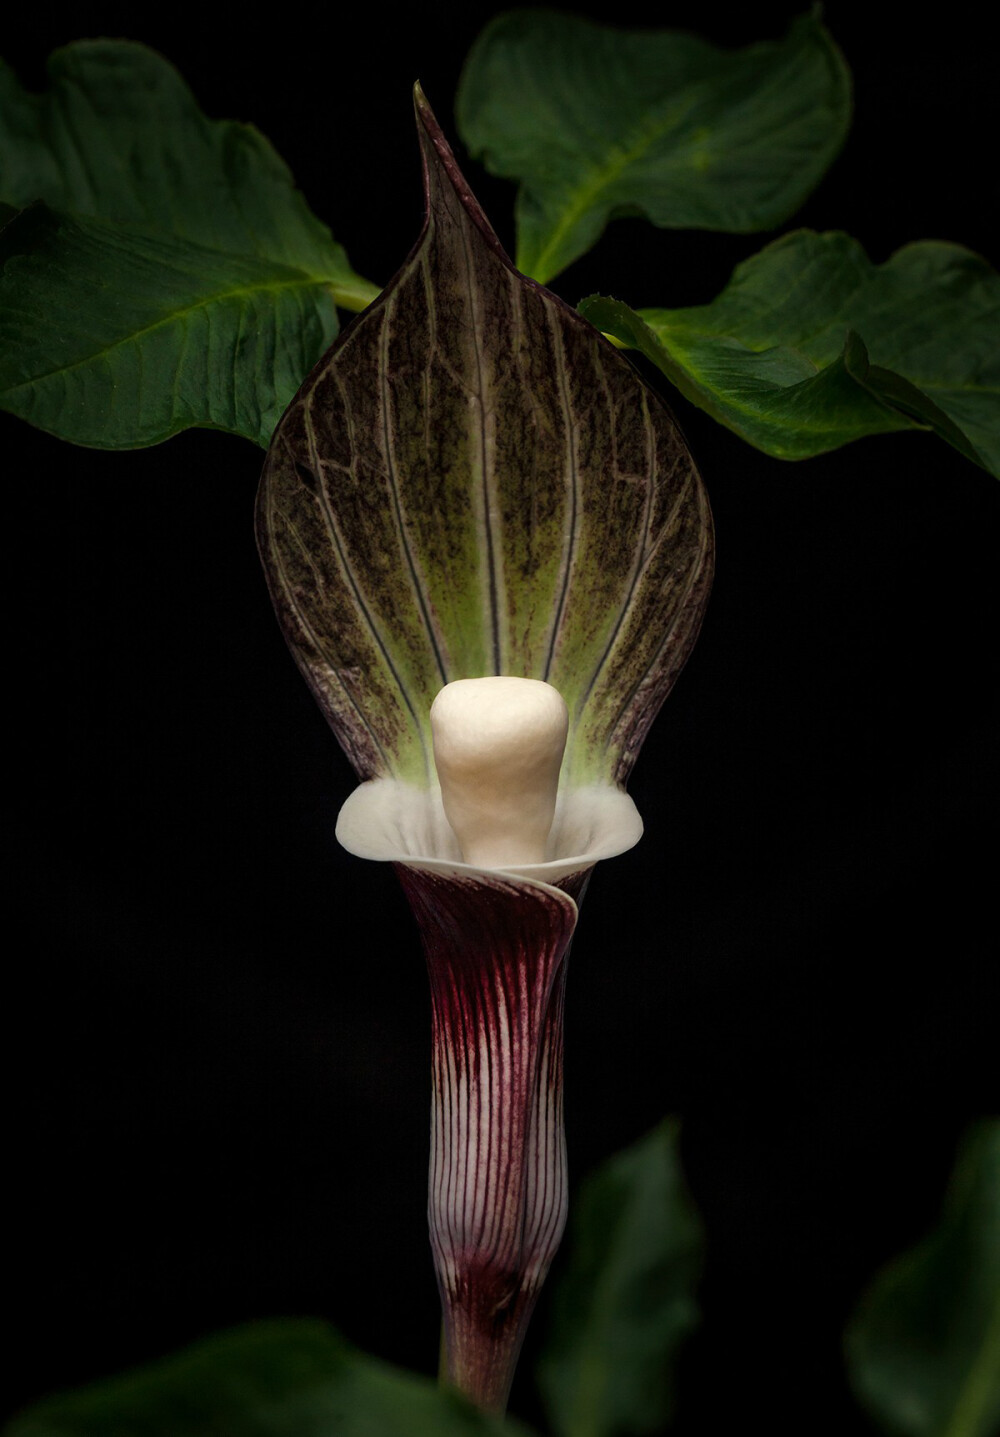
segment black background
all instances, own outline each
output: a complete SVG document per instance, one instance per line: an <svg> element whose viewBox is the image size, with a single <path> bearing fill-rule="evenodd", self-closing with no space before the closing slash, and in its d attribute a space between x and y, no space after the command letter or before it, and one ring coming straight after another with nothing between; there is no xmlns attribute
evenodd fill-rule
<svg viewBox="0 0 1000 1437"><path fill-rule="evenodd" d="M250 516L261 454L236 438L193 431L155 450L109 455L71 448L1 415L6 475L8 754L15 789L9 1002L7 1302L16 1329L6 1406L148 1359L236 1321L277 1314L324 1314L360 1345L425 1372L436 1366L437 1310L424 1219L428 1102L428 1003L415 929L391 873L340 852L332 828L353 776L281 644L254 551ZM997 792L991 772L997 483L929 435L885 436L794 466L761 456L678 399L676 407L711 492L718 534L718 579L699 646L649 738L630 787L647 825L641 847L597 870L574 949L568 1012L568 1133L573 1181L670 1112L681 1114L688 1177L710 1232L701 1330L684 1359L677 1434L692 1437L759 1414L774 1433L869 1431L845 1388L838 1334L872 1271L932 1223L960 1131L973 1116L996 1110L993 874L983 829ZM40 10L7 27L4 52L26 81L41 85L46 51L81 34L127 35L156 45L183 70L209 114L253 120L271 138L362 274L386 281L416 238L422 212L409 87L418 75L448 132L460 60L492 8L471 3L457 12L307 5L254 12L175 3L155 13L107 3L64 22ZM997 258L984 215L994 148L987 97L994 64L965 5L947 5L931 28L896 28L875 7L829 4L825 17L855 71L858 112L850 141L799 222L854 233L878 261L914 237L954 238ZM572 301L598 288L640 304L703 303L765 238L675 234L626 220L552 286ZM731 45L780 35L799 5L577 6L597 18L688 27ZM470 163L467 174L504 240L511 241L511 189ZM529 1379L520 1378L513 1410L537 1417Z"/></svg>

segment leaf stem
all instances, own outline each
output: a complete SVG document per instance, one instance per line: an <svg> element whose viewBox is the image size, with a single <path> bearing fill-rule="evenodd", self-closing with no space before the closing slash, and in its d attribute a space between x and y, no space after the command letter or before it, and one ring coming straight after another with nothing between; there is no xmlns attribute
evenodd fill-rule
<svg viewBox="0 0 1000 1437"><path fill-rule="evenodd" d="M381 287L358 276L354 276L349 280L329 284L329 291L336 305L340 308L355 312L360 312L367 308L381 293Z"/></svg>

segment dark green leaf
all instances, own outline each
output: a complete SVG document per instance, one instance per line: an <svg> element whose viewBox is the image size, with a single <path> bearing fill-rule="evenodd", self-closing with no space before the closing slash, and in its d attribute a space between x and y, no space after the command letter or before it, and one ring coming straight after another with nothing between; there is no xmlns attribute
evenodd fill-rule
<svg viewBox="0 0 1000 1437"><path fill-rule="evenodd" d="M288 1320L263 1323L220 1334L154 1364L68 1394L47 1399L14 1418L4 1431L4 1437L468 1437L528 1434L525 1428L485 1418L454 1393L444 1392L430 1382L391 1367L354 1350L321 1322Z"/></svg>
<svg viewBox="0 0 1000 1437"><path fill-rule="evenodd" d="M491 22L473 45L461 79L456 112L458 128L469 150L493 172L519 181L517 266L544 283L591 247L614 215L641 213L660 226L745 232L775 227L794 213L821 178L843 143L850 121L850 77L839 51L815 15L800 16L785 39L727 52L691 35L671 31L627 32L543 9L505 13Z"/></svg>
<svg viewBox="0 0 1000 1437"><path fill-rule="evenodd" d="M548 1416L558 1437L614 1437L658 1431L669 1419L673 1404L673 1369L681 1344L699 1319L694 1297L700 1273L703 1242L700 1221L688 1194L680 1166L677 1123L666 1122L641 1142L610 1161L584 1184L577 1201L568 1242L569 1264L554 1288L552 1325L537 1373Z"/></svg>
<svg viewBox="0 0 1000 1437"><path fill-rule="evenodd" d="M570 707L570 731L562 777L568 784L621 782L695 638L711 580L712 530L706 495L674 420L631 365L568 306L514 270L470 192L433 117L422 102L417 108L426 169L428 217L422 239L379 298L315 369L275 433L263 474L258 509L258 538L272 593L288 642L346 750L364 777L382 773L424 784L433 780L428 713L438 689L455 678L496 674L548 679Z"/></svg>
<svg viewBox="0 0 1000 1437"><path fill-rule="evenodd" d="M849 1374L858 1398L888 1431L907 1437L993 1437L1000 1429L1000 1119L979 1123L964 1141L945 1202L941 1224L926 1240L887 1266L876 1278L847 1330L846 1347Z"/></svg>
<svg viewBox="0 0 1000 1437"><path fill-rule="evenodd" d="M358 308L378 292L351 272L343 250L308 210L284 163L252 126L205 118L181 78L164 59L141 45L123 41L85 41L56 52L49 61L50 91L38 96L25 92L8 69L0 64L0 200L15 207L33 206L4 228L0 247L0 404L53 434L80 443L115 449L153 443L194 424L226 428L266 445L274 424L305 374L337 332L335 302Z"/></svg>
<svg viewBox="0 0 1000 1437"><path fill-rule="evenodd" d="M0 404L38 427L75 443L116 450L156 443L191 425L211 426L241 434L264 446L293 392L337 330L334 303L323 285L304 286L301 273L271 262L206 249L85 218L61 217L40 204L25 210L0 233Z"/></svg>
<svg viewBox="0 0 1000 1437"><path fill-rule="evenodd" d="M647 355L688 398L765 452L787 459L807 458L868 434L916 426L932 428L974 462L1000 475L1000 277L983 259L960 246L928 240L905 246L880 267L870 263L859 243L843 234L797 231L775 242L738 267L726 289L709 305L676 310L650 309L634 311L620 301L593 296L579 308L598 327Z"/></svg>

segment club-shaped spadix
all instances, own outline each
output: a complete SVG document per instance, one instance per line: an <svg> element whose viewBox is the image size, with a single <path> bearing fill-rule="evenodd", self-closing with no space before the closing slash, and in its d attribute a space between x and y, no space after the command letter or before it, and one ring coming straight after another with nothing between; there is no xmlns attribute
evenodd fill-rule
<svg viewBox="0 0 1000 1437"><path fill-rule="evenodd" d="M440 691L430 709L434 756L445 815L455 833L465 862L487 868L544 863L556 806L559 774L565 748L568 720L565 702L554 687L539 680L497 676L455 680Z"/></svg>

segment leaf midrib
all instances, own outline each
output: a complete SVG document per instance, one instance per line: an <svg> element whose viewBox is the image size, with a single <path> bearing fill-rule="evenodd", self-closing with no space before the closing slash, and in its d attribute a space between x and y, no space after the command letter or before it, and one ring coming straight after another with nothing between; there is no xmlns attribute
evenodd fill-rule
<svg viewBox="0 0 1000 1437"><path fill-rule="evenodd" d="M771 409L763 411L754 408L727 392L712 388L701 380L696 371L691 374L708 395L723 409L734 412L771 430L790 430L796 433L819 435L835 435L846 431L843 423L821 424L810 422L801 415L793 416L782 415ZM791 386L770 385L761 393L781 396L786 395L803 384L811 384L828 366L815 375ZM898 412L878 396L864 389L868 396L885 407L888 412ZM924 427L907 415L902 415L915 427Z"/></svg>
<svg viewBox="0 0 1000 1437"><path fill-rule="evenodd" d="M669 97L673 102L663 119L643 125L643 133L623 152L614 145L610 160L602 166L590 167L588 180L575 190L575 198L565 210L543 249L539 253L530 269L519 263L518 267L544 284L558 271L546 272L545 267L571 230L584 216L602 190L608 188L628 166L639 160L653 144L680 127L699 102L706 83L702 81L688 85L679 97ZM694 167L688 159L675 167L689 172ZM624 139L626 145L638 127L634 126L626 131Z"/></svg>
<svg viewBox="0 0 1000 1437"><path fill-rule="evenodd" d="M80 358L4 388L3 393L12 394L22 389L29 388L92 363L113 353L127 344L135 343L164 326L181 322L198 311L230 299L247 298L257 294L295 289L326 288L329 282L302 274L287 280L266 280L256 284L239 286L204 297L195 303L174 311L149 324L126 335L103 348L95 350Z"/></svg>
<svg viewBox="0 0 1000 1437"><path fill-rule="evenodd" d="M763 413L749 405L730 390L725 390L708 382L702 369L694 363L690 350L682 350L684 358L679 358L651 325L644 321L669 362L675 364L717 405L752 420L763 422L773 429L792 429L820 435L839 432L837 428L804 423L801 416L795 419L778 415L772 411ZM762 394L785 395L804 384L810 384L844 356L842 352L822 367L807 354L801 353L801 357L814 366L814 374L791 385L769 384L763 387ZM761 354L770 349L781 348L791 353L800 353L796 347L778 344L756 350L744 345L749 354ZM635 311L641 319L641 312Z"/></svg>
<svg viewBox="0 0 1000 1437"><path fill-rule="evenodd" d="M715 406L777 431L792 430L799 434L832 435L843 432L844 425L827 425L811 423L801 415L795 417L782 415L771 409L763 412L751 406L730 390L724 390L707 382L701 370L674 360ZM762 395L786 396L802 385L811 384L843 357L842 353L821 368L816 366L816 373L791 385L784 386L773 383L762 387ZM893 407L860 385L864 392L891 411L896 412ZM904 416L916 427L921 427L909 416ZM674 355L663 345L665 353L672 359Z"/></svg>
<svg viewBox="0 0 1000 1437"><path fill-rule="evenodd" d="M873 347L860 329L841 313L834 315L824 324L809 331L793 345L780 339L760 344L752 343L725 329L701 329L682 319L679 324L659 322L655 325L646 319L642 310L634 311L659 339L660 333L678 343L687 357L691 356L691 339L716 343L721 340L733 341L750 354L761 355L777 349L796 355L812 364L817 375L827 369L838 355L821 364L805 348L820 335L839 323L857 332L871 355ZM876 356L872 362L892 371L926 393L930 390L949 392L1000 395L1000 385L990 384L981 385L963 382L950 382L916 374ZM841 308L846 308L866 282L863 278L855 287ZM686 310L661 311L661 313L684 316ZM795 386L774 386L779 390Z"/></svg>
<svg viewBox="0 0 1000 1437"><path fill-rule="evenodd" d="M920 379L904 373L900 370L895 370L903 377L916 387L921 388L928 392L932 390L953 393L973 393L1000 397L1000 385L979 385L968 383L949 383L933 379Z"/></svg>
<svg viewBox="0 0 1000 1437"><path fill-rule="evenodd" d="M589 171L590 178L576 190L576 197L564 212L545 246L532 267L541 283L553 275L545 273L545 265L567 235L585 214L601 191L609 187L628 166L636 162L653 144L678 127L696 102L692 96L683 109L673 111L661 121L648 127L645 133L623 152L614 147L609 162Z"/></svg>

